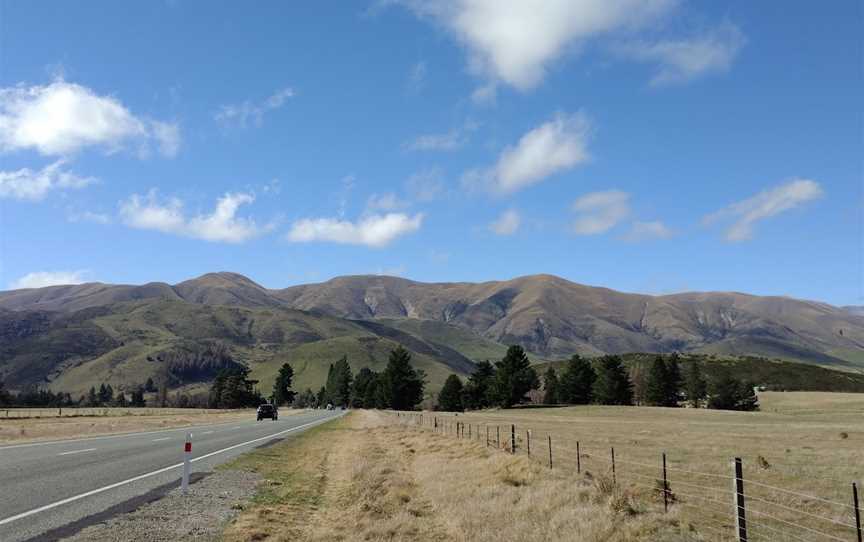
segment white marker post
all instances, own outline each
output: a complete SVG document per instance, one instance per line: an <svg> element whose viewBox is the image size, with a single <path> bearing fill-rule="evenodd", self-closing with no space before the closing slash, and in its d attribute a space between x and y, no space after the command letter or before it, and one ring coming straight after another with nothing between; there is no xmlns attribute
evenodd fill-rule
<svg viewBox="0 0 864 542"><path fill-rule="evenodd" d="M192 444L191 440L192 438L191 433L186 433L186 440L184 448L184 457L182 478L181 487L183 493L186 494L188 490L189 480L191 468Z"/></svg>

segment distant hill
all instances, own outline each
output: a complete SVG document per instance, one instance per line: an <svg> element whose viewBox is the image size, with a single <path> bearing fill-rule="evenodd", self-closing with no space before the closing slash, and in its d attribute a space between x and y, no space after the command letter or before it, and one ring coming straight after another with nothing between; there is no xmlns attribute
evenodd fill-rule
<svg viewBox="0 0 864 542"><path fill-rule="evenodd" d="M849 371L864 369L864 318L856 308L841 308L818 302L724 292L648 296L577 284L551 275L537 275L484 283L422 283L394 277L351 276L278 290L267 289L239 273L211 273L177 284L113 285L94 283L0 292L0 376L16 386L42 381L79 390L108 377L114 382L132 382L170 370L162 359L198 359L203 367L189 369L173 379L180 384L192 376L205 380L226 359L250 365L264 387L269 387L278 364L286 360L298 365L298 386L320 386L329 364L345 352L357 370L365 364L382 367L388 349L399 343L414 351L416 364L428 372L434 385L453 372L469 374L476 360L500 358L508 344L523 344L535 362L565 358L574 353L591 356L609 353L677 351L723 357L756 356L797 361ZM215 355L213 342L226 345L228 358Z"/></svg>

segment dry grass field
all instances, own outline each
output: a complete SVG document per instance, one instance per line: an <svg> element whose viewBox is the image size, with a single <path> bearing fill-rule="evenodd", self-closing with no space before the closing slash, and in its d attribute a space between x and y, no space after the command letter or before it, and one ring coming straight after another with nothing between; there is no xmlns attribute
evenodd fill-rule
<svg viewBox="0 0 864 542"><path fill-rule="evenodd" d="M548 436L552 437L553 470L572 474L578 479L612 476L612 447L615 454L615 476L619 492L638 495L650 510L662 512L662 452L667 453L667 473L673 501L670 509L682 523L691 525L707 540L732 540L734 531L731 458L739 457L743 459L748 530L751 540L855 540L851 482L864 480L864 394L777 393L760 393L762 412L747 413L702 410L595 406L497 411L464 414L424 413L423 421L427 431L429 422L437 417L440 431L455 439L456 421L464 424L464 440L470 436L485 447L487 428L494 449L500 427L502 448L508 451L512 423L517 429L517 456L527 456L529 429L532 459L548 466ZM402 415L402 422L416 423L419 417ZM581 475L577 475L577 441L579 445Z"/></svg>
<svg viewBox="0 0 864 542"><path fill-rule="evenodd" d="M0 444L18 443L30 441L75 438L139 431L145 431L204 424L230 423L234 421L254 419L254 412L250 410L215 410L142 408L138 409L128 408L64 409L62 418L58 416L58 409L29 409L26 416L11 409L8 418L5 409L0 410ZM295 412L286 408L284 414Z"/></svg>
<svg viewBox="0 0 864 542"><path fill-rule="evenodd" d="M257 450L226 466L256 471L266 478L257 496L227 528L223 538L228 542L255 540L282 541L490 541L510 540L529 541L703 541L702 536L681 522L677 511L667 514L656 513L653 498L630 491L617 491L606 477L576 479L564 470L551 470L523 455L513 456L476 441L462 440L396 423L392 414L359 410L338 421L323 425L283 444Z"/></svg>

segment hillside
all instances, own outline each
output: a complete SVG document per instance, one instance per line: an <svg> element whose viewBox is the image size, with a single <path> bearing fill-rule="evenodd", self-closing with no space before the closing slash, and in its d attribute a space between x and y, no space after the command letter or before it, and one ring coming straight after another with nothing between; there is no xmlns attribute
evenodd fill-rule
<svg viewBox="0 0 864 542"><path fill-rule="evenodd" d="M172 286L156 282L141 286L92 284L0 292L0 308L72 311L124 301L147 299L180 299L193 303L251 308L284 307L316 312L343 318L369 320L426 320L458 326L490 342L501 344L519 343L538 356L553 359L576 353L588 355L642 351L690 351L734 355L763 355L844 368L864 365L864 318L851 309L782 297L761 297L738 293L688 293L664 296L633 294L577 284L549 275L526 276L508 281L477 283L421 283L394 277L372 276L339 277L323 283L298 286L280 290L269 290L235 273L212 273ZM415 325L415 331L422 334L425 330Z"/></svg>

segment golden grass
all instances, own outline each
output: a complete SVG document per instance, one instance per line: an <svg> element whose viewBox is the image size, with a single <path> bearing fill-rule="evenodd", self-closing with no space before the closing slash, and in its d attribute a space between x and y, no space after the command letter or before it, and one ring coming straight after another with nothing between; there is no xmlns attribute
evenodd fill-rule
<svg viewBox="0 0 864 542"><path fill-rule="evenodd" d="M0 443L18 443L32 441L77 438L138 431L156 430L194 425L224 423L254 419L255 414L253 410L234 410L230 411L179 409L166 409L148 408L136 413L136 409L97 409L108 411L94 416L19 418L0 418ZM285 409L279 412L282 416L302 412ZM50 409L49 414L56 413L56 409Z"/></svg>
<svg viewBox="0 0 864 542"><path fill-rule="evenodd" d="M681 541L704 540L701 535L680 522L677 513L663 515L650 510L652 496L556 470L551 471L524 456L514 456L471 441L460 440L396 423L389 415L359 410L340 420L319 427L288 442L248 454L228 467L252 469L266 478L257 497L225 531L225 541L328 541L332 540L397 541L615 541L624 542L640 540Z"/></svg>
<svg viewBox="0 0 864 542"><path fill-rule="evenodd" d="M750 497L748 505L751 536L770 540L821 539L808 528L845 540L854 537L851 483L864 477L864 394L760 393L763 411L754 413L711 411L700 409L678 409L586 406L551 409L523 409L462 414L424 413L424 423L436 417L453 439L456 421L471 425L471 434L483 447L488 426L493 446L500 426L504 450L509 448L511 424L517 427L517 453L527 454L527 430L531 431L532 459L543 465L548 461L547 435L551 435L555 470L576 472L576 445L579 441L581 468L597 480L611 477L611 447L615 448L617 482L622 489L655 497L641 502L651 510L662 511L662 495L657 490L657 480L662 477L661 453L666 451L670 484L676 501L672 508L683 524L694 524L698 530L711 534L710 540L732 540L732 457L742 457L744 465L745 493ZM792 492L777 491L766 484Z"/></svg>

